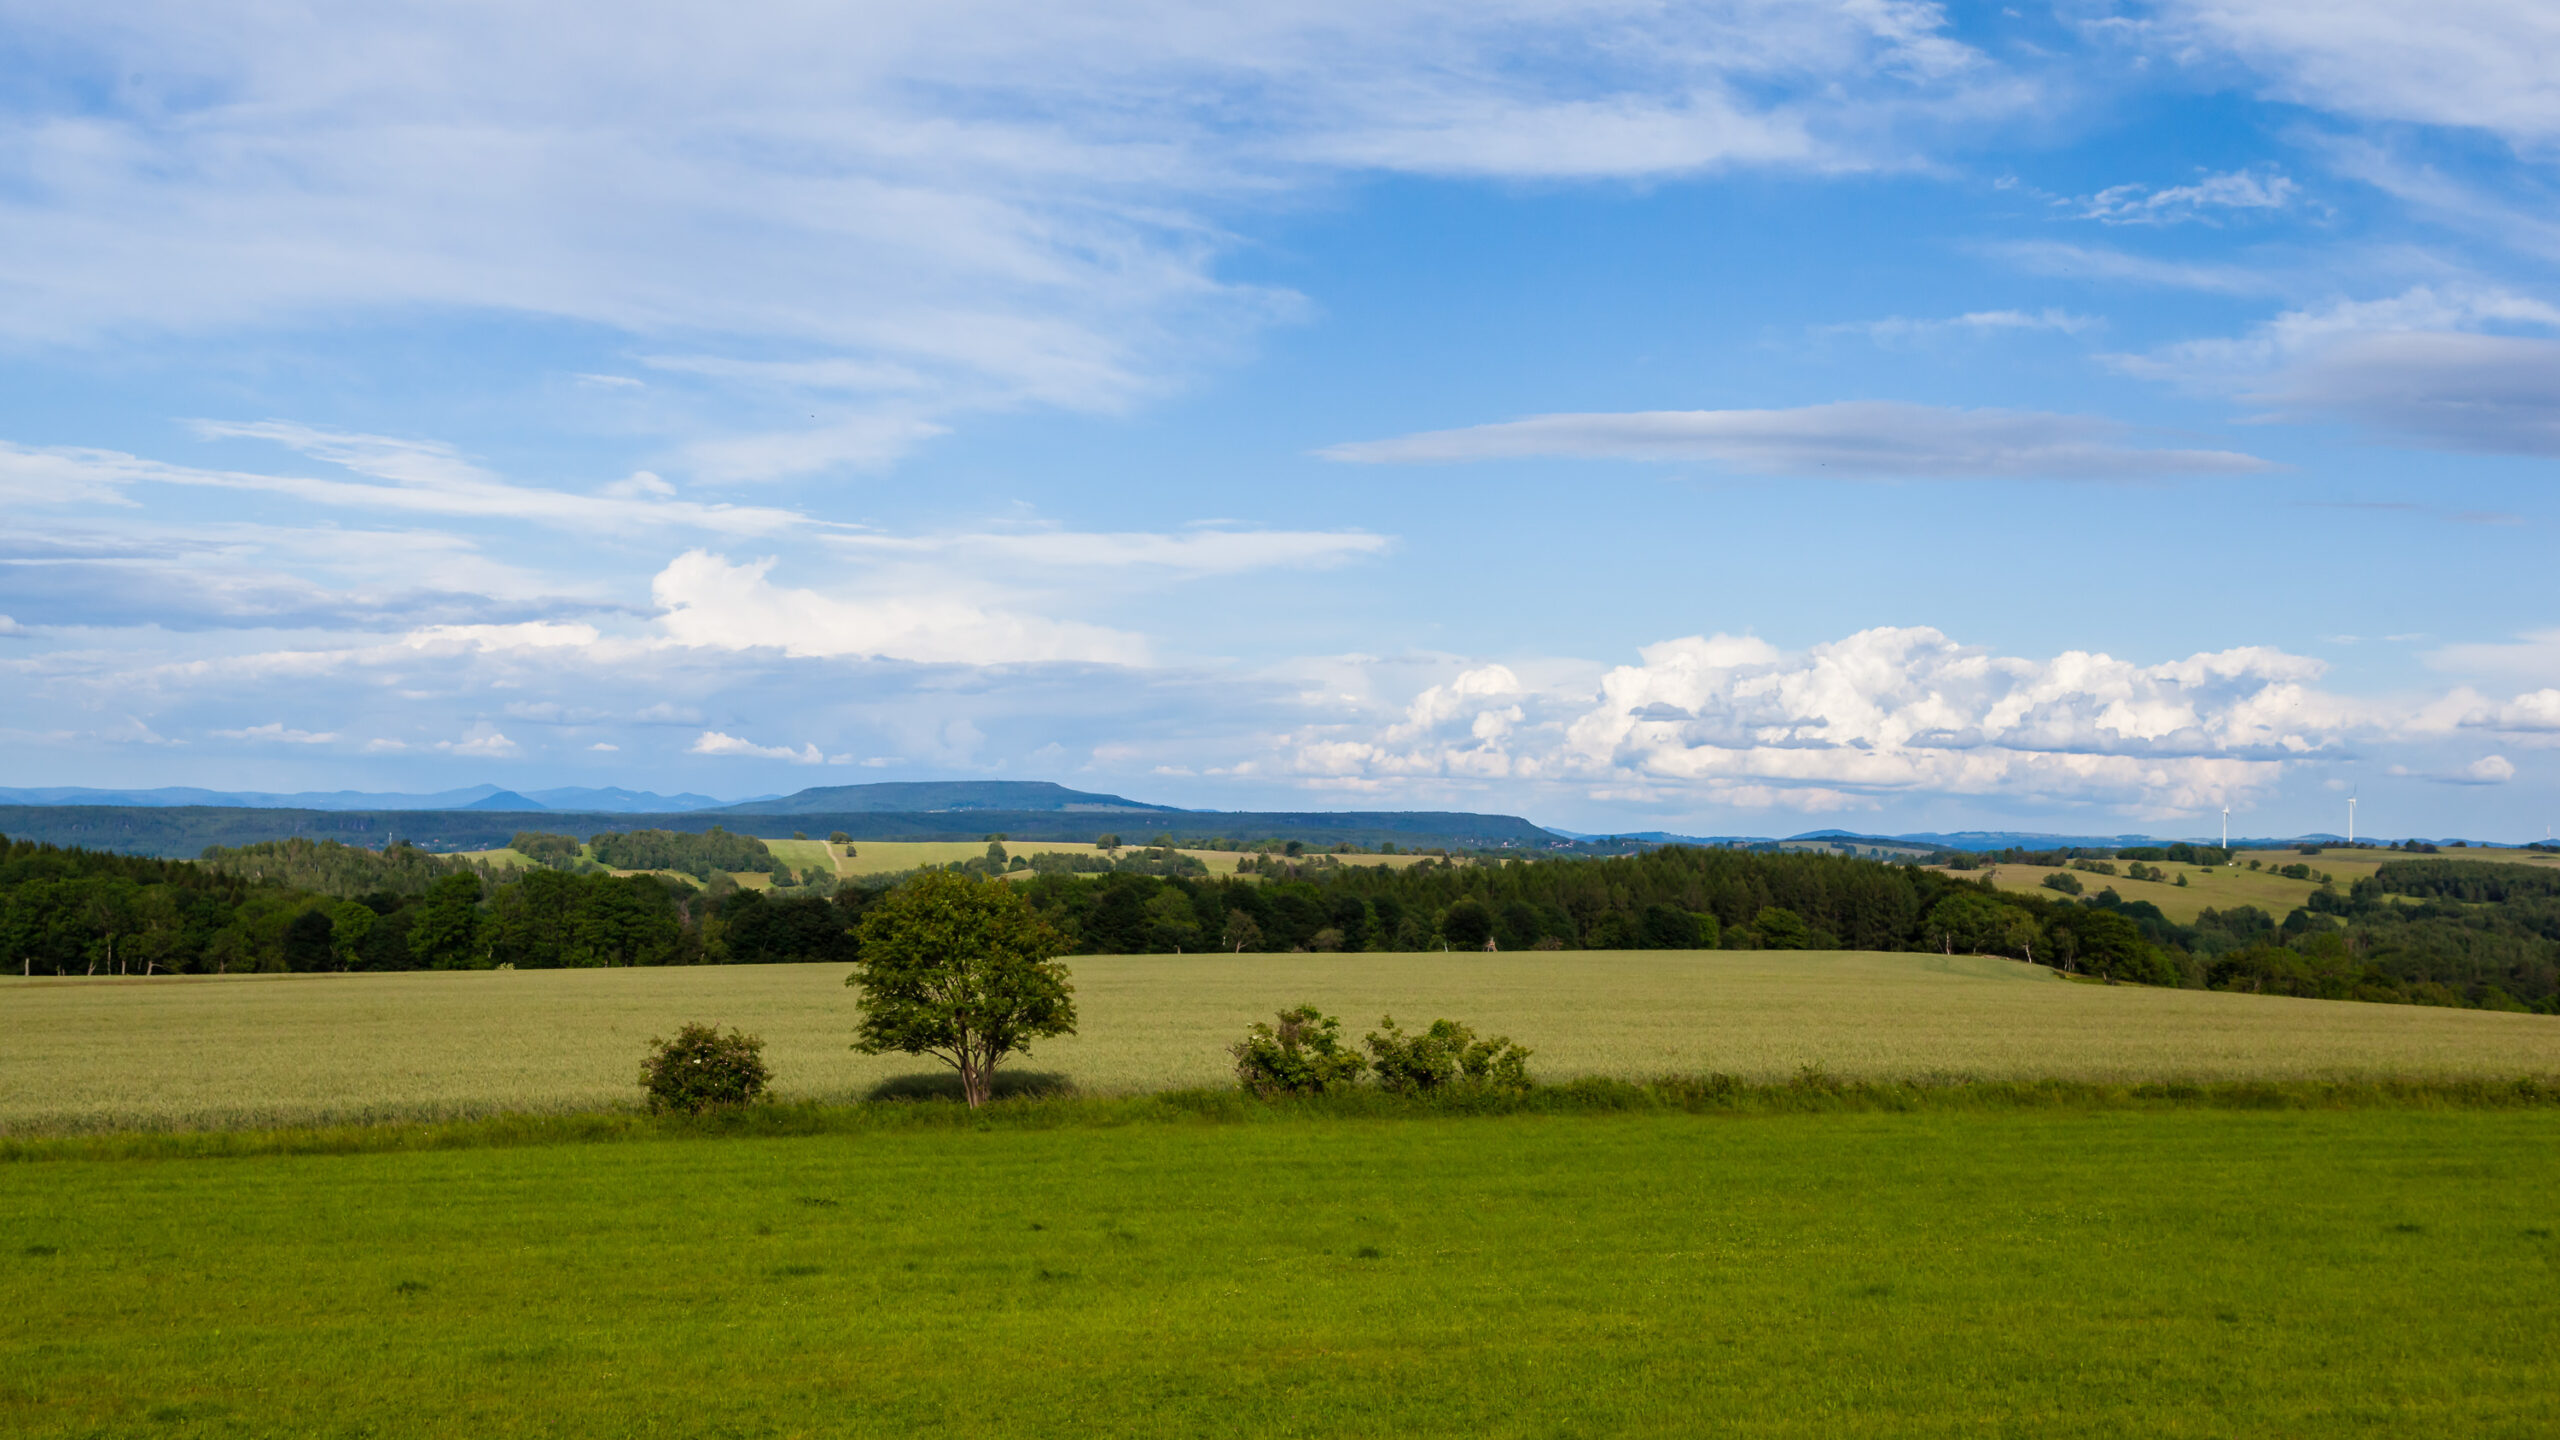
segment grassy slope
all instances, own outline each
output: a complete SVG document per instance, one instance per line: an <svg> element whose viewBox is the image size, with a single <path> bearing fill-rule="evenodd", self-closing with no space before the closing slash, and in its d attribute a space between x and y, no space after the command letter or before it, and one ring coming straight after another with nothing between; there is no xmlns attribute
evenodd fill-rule
<svg viewBox="0 0 2560 1440"><path fill-rule="evenodd" d="M2440 859L2512 864L2545 864L2560 868L2560 856L2516 850L2444 850L2433 856L2416 856L2385 851L2329 849L2310 857L2291 851L2244 851L2240 867L2203 867L2163 863L2156 868L2189 877L2183 889L2170 880L2151 882L2072 871L2091 895L2112 885L2124 899L2153 902L2172 922L2191 923L2202 909L2254 905L2280 920L2319 887L2318 881L2285 879L2270 872L2279 866L2300 863L2332 877L2341 892L2393 860ZM2057 868L2004 863L1996 866L1993 881L2001 890L2057 895L2043 888L2043 879ZM2248 859L2262 860L2265 868L2253 872L2244 868ZM1979 879L1985 872L1971 872L1951 872L1958 878ZM2121 873L2130 862L2112 861Z"/></svg>
<svg viewBox="0 0 2560 1440"><path fill-rule="evenodd" d="M2335 1113L2033 1113L1437 1120L924 1132L360 1156L0 1165L0 1430L15 1435L1334 1435L2548 1435L2560 1426L2560 1289L2547 1200L2560 1186L2560 1114L2383 1110Z"/></svg>
<svg viewBox="0 0 2560 1440"><path fill-rule="evenodd" d="M1228 1045L1249 1022L1302 999L1344 1016L1355 1036L1388 1011L1410 1024L1447 1014L1532 1046L1538 1073L1638 1076L1713 1069L1778 1080L1809 1064L1864 1077L2269 1078L2351 1075L2560 1075L2560 1018L2075 984L2014 962L1961 957L1763 952L1567 952L1512 955L1297 955L1074 957L1082 1033L1037 1047L1025 1065L1103 1092L1223 1082ZM934 1072L932 1061L852 1055L853 1004L840 966L769 966L603 971L497 972L134 980L0 980L11 1043L0 1047L0 1130L124 1124L194 1126L595 1107L629 1102L646 1040L694 1019L760 1032L785 1095L844 1099L897 1076Z"/></svg>

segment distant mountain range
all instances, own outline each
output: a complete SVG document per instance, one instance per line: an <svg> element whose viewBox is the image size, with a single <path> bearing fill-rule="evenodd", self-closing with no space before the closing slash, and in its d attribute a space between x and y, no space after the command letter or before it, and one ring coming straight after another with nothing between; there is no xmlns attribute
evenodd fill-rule
<svg viewBox="0 0 2560 1440"><path fill-rule="evenodd" d="M1655 844L1734 845L1831 843L1866 847L1987 852L2016 848L2030 850L2105 849L2178 843L2217 844L2217 836L2163 837L2131 833L2107 836L2069 835L2038 832L1923 832L1881 836L1833 828L1782 837L1732 836L1695 836L1663 831L1633 831L1598 833L1555 831L1560 836L1581 842L1632 841ZM2341 835L2322 832L2293 836L2233 836L2233 846L2258 848L2302 844L2330 845L2346 843Z"/></svg>
<svg viewBox="0 0 2560 1440"><path fill-rule="evenodd" d="M950 781L827 786L730 802L691 793L670 796L611 787L518 791L487 784L429 794L223 792L189 788L115 790L72 787L0 789L0 834L166 856L193 856L209 844L233 845L300 835L376 845L396 837L439 849L489 849L525 828L577 834L648 827L700 831L716 825L767 838L841 830L859 840L950 840L1002 832L1018 840L1088 839L1109 831L1138 842L1162 833L1183 841L1284 839L1314 844L1394 842L1403 847L1613 853L1658 844L1844 846L1910 856L1941 850L2108 848L2167 842L2147 835L2076 836L2028 832L1931 832L1879 836L1829 828L1786 837L1689 835L1659 830L1594 833L1542 828L1520 817L1459 812L1381 811L1258 812L1189 810L1035 781ZM2335 835L2234 838L2250 846L2340 843Z"/></svg>
<svg viewBox="0 0 2560 1440"><path fill-rule="evenodd" d="M95 789L78 787L0 788L0 804L39 806L104 806L149 807L200 806L341 811L556 810L589 813L681 813L770 800L770 796L737 803L689 792L672 796L614 788L564 787L522 793L486 784L423 795L350 791L283 793L216 791L185 787L145 789Z"/></svg>

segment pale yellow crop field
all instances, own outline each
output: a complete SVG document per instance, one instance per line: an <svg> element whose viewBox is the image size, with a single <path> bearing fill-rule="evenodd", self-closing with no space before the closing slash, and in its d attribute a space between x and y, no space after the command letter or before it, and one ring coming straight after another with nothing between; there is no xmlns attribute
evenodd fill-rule
<svg viewBox="0 0 2560 1440"><path fill-rule="evenodd" d="M1309 1001L1343 1017L1355 1036L1390 1011L1409 1024L1449 1015L1532 1046L1537 1074L1641 1076L1714 1069L1771 1080L1815 1064L1841 1076L2138 1079L2560 1076L2560 1018L2082 984L2009 960L1902 954L1751 952L1545 952L1511 955L1293 955L1074 957L1082 1033L1040 1045L1024 1065L1099 1092L1224 1083L1227 1043L1278 1007ZM0 979L0 1130L263 1124L587 1108L630 1103L645 1042L691 1020L738 1026L764 1036L782 1094L847 1100L932 1063L850 1053L854 1014L843 966L790 966L100 980Z"/></svg>

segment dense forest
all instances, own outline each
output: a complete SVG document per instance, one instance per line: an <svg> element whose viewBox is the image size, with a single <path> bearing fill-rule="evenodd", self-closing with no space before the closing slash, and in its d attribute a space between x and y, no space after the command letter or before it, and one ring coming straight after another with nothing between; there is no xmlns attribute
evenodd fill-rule
<svg viewBox="0 0 2560 1440"><path fill-rule="evenodd" d="M2389 862L2345 893L2327 887L2282 919L2250 906L2206 911L2190 926L2108 889L2088 898L2011 894L1931 869L1821 854L1670 847L1633 857L1585 860L1422 860L1399 870L1318 855L1256 857L1243 877L1209 878L1171 852L1132 851L1098 874L1024 863L995 846L956 868L1007 875L1081 953L1690 948L1920 950L2009 956L2113 981L2328 998L2560 1012L2560 874L2523 865L2416 859ZM821 887L747 890L717 871L706 886L663 875L614 876L594 867L499 870L395 845L379 851L299 840L210 852L204 863L151 860L20 842L0 847L0 957L31 974L124 974L851 961L858 918L898 877ZM670 870L695 857L646 853Z"/></svg>

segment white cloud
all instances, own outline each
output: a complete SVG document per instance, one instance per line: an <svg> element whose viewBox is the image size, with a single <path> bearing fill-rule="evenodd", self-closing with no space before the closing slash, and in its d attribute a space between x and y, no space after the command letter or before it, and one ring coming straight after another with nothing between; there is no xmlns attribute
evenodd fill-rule
<svg viewBox="0 0 2560 1440"><path fill-rule="evenodd" d="M2006 333L2027 333L2045 331L2076 336L2103 328L2103 320L2050 307L2033 312L2010 309L1971 312L1946 318L1928 319L1893 316L1880 320L1819 327L1818 334L1863 334L1880 344L1920 343L1952 336L1976 337Z"/></svg>
<svg viewBox="0 0 2560 1440"><path fill-rule="evenodd" d="M2510 641L2456 643L2428 652L2424 658L2431 667L2453 673L2474 675L2489 674L2547 683L2560 682L2560 627L2527 632Z"/></svg>
<svg viewBox="0 0 2560 1440"><path fill-rule="evenodd" d="M1983 252L2033 274L2083 281L2100 281L2221 294L2254 295L2281 292L2292 287L2289 278L2269 271L2223 262L2156 259L2110 248L2051 241L1999 242L1982 247Z"/></svg>
<svg viewBox="0 0 2560 1440"><path fill-rule="evenodd" d="M1995 656L1925 628L1872 630L1791 655L1752 637L1692 637L1647 647L1639 664L1608 671L1597 690L1534 691L1501 667L1484 667L1422 692L1402 716L1382 726L1307 727L1288 738L1287 762L1296 772L1368 790L1432 779L1542 780L1667 793L1747 808L1864 809L1900 796L2000 796L2010 804L2095 803L2140 816L2188 812L2271 790L2289 764L2331 754L2342 736L2371 727L2361 711L2312 688L2320 663L2268 649L2229 650L2148 666L2079 651L2040 661Z"/></svg>
<svg viewBox="0 0 2560 1440"><path fill-rule="evenodd" d="M1541 456L1660 461L1709 461L1753 473L1858 477L2033 477L2115 479L2174 474L2246 474L2275 468L2254 457L2230 451L2139 448L2122 442L2125 427L2099 418L2024 411L1950 409L1892 402L1841 402L1783 410L1675 411L1560 415L1334 446L1319 453L1330 459L1368 463L1429 463Z"/></svg>
<svg viewBox="0 0 2560 1440"><path fill-rule="evenodd" d="M2334 112L2373 119L2480 128L2525 143L2560 139L2560 13L2538 0L2433 0L2418 6L2398 0L2171 0L2162 8L2173 40L2216 53L2236 53L2266 72L2274 95Z"/></svg>
<svg viewBox="0 0 2560 1440"><path fill-rule="evenodd" d="M695 473L708 482L722 483L802 475L842 465L876 469L904 456L926 440L948 432L946 427L911 413L891 412L857 415L829 426L776 431L695 442L684 449Z"/></svg>
<svg viewBox="0 0 2560 1440"><path fill-rule="evenodd" d="M2346 339L2278 375L2248 398L2270 405L2283 418L2342 418L2398 442L2456 451L2547 456L2560 455L2560 340L2437 332L2403 332ZM2496 515L2476 513L2480 523L2497 523Z"/></svg>
<svg viewBox="0 0 2560 1440"><path fill-rule="evenodd" d="M269 494L297 503L405 515L538 523L585 533L617 533L674 528L738 535L770 535L825 524L795 512L764 507L693 503L650 495L585 494L514 484L489 474L440 446L267 422L255 426L204 425L208 437L269 439L369 478L358 481L199 468L153 461L116 451L77 447L26 447L0 440L0 496L129 505L136 486L155 485Z"/></svg>
<svg viewBox="0 0 2560 1440"><path fill-rule="evenodd" d="M2504 757L2493 754L2482 758L2465 767L2462 773L2471 783L2486 784L2500 784L2512 779L2517 772L2516 767Z"/></svg>
<svg viewBox="0 0 2560 1440"><path fill-rule="evenodd" d="M521 754L521 746L484 722L475 724L462 739L437 742L433 748L453 755L480 758L510 758Z"/></svg>
<svg viewBox="0 0 2560 1440"><path fill-rule="evenodd" d="M1145 572L1166 577L1199 578L1274 568L1324 568L1382 555L1394 548L1391 538L1363 531L1258 531L1198 529L1179 533L1035 530L914 536L848 534L834 539L839 548L878 557L925 558L1014 574L1027 567L1050 572Z"/></svg>
<svg viewBox="0 0 2560 1440"><path fill-rule="evenodd" d="M29 628L8 615L0 614L0 637L9 637L14 638L27 636L31 633Z"/></svg>
<svg viewBox="0 0 2560 1440"><path fill-rule="evenodd" d="M2455 286L2420 286L2381 300L2335 302L2285 312L2243 336L2185 341L2144 355L2108 357L2119 370L2205 392L2231 394L2266 407L2267 418L2287 420L2342 419L2384 439L2449 450L2539 455L2560 454L2560 340L2492 331L2560 331L2560 306L2505 290Z"/></svg>
<svg viewBox="0 0 2560 1440"><path fill-rule="evenodd" d="M1563 179L1680 175L1742 165L1840 171L1911 163L1914 137L2033 104L2035 91L1951 36L1939 6L1908 0L1724 0L1668 8L1619 0L1163 8L1149 0L1059 6L1012 0L921 7L871 3L713 11L574 4L535 16L484 6L211 12L172 3L19 16L20 33L66 71L118 77L56 107L32 91L0 150L0 328L53 341L139 331L207 331L439 309L560 318L712 357L690 372L707 383L898 393L912 413L845 414L808 432L706 440L699 461L741 477L873 457L930 432L933 415L1027 403L1109 411L1177 380L1190 364L1297 308L1289 296L1216 278L1221 210L1369 171ZM717 373L728 357L801 371ZM589 390L629 390L628 377L586 375Z"/></svg>
<svg viewBox="0 0 2560 1440"><path fill-rule="evenodd" d="M336 733L318 733L289 728L279 721L264 725L237 729L217 730L208 732L217 738L297 744L324 744L336 741L339 737Z"/></svg>
<svg viewBox="0 0 2560 1440"><path fill-rule="evenodd" d="M1144 663L1148 649L1142 636L981 604L959 593L901 593L861 597L774 586L767 578L775 559L735 565L722 556L695 549L676 558L652 581L652 595L664 611L658 622L665 636L680 645L731 650L770 648L795 657L871 657L981 665L1047 661L1077 661L1122 664Z"/></svg>
<svg viewBox="0 0 2560 1440"><path fill-rule="evenodd" d="M2190 221L2216 225L2215 211L2281 210L2297 202L2301 187L2284 175L2241 171L2206 176L2191 184L2156 189L2138 184L2124 184L2104 189L2080 204L2079 217L2113 225L2164 225Z"/></svg>
<svg viewBox="0 0 2560 1440"><path fill-rule="evenodd" d="M608 753L618 752L620 747L612 743L599 741L592 744L587 748L591 751Z"/></svg>
<svg viewBox="0 0 2560 1440"><path fill-rule="evenodd" d="M794 763L814 765L824 763L824 757L815 745L805 745L798 750L785 746L765 746L718 731L704 731L689 748L689 753L717 756L742 756L782 760Z"/></svg>
<svg viewBox="0 0 2560 1440"><path fill-rule="evenodd" d="M582 623L526 622L511 624L442 625L422 627L407 633L402 642L415 649L471 649L484 652L573 648L582 649L597 645L601 637L596 627Z"/></svg>

